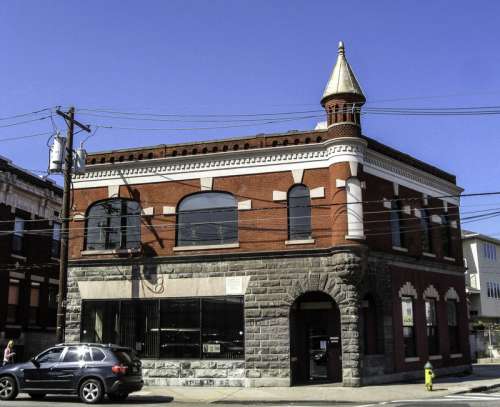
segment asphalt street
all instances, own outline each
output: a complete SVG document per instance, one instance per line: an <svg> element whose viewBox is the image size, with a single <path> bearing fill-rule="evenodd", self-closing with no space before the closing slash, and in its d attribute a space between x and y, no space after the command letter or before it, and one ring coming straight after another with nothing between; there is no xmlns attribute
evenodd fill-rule
<svg viewBox="0 0 500 407"><path fill-rule="evenodd" d="M240 404L219 402L213 403L198 403L176 402L173 398L165 396L131 395L127 402L115 403L105 399L101 405L105 406L120 405L126 406L127 405L142 407L167 406L172 407L200 407L204 406L219 407L243 407L254 406L277 407L313 407L324 406L351 407L376 407L380 406L403 407L436 407L440 406L467 407L495 407L500 406L500 393L498 389L490 391L447 396L416 400L396 400L388 402L376 403L309 403L305 402L289 403L279 403L267 402L254 403L248 402ZM68 396L49 396L41 401L33 401L27 395L21 394L16 400L8 402L0 402L0 407L4 406L21 407L74 407L77 405L85 405L79 402L78 397Z"/></svg>

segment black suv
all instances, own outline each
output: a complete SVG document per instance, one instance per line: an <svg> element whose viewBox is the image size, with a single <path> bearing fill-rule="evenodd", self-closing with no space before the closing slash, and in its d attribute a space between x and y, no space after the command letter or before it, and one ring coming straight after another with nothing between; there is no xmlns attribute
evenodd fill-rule
<svg viewBox="0 0 500 407"><path fill-rule="evenodd" d="M59 344L43 352L34 358L30 362L7 365L0 368L0 400L13 400L19 392L26 392L34 399L41 399L47 394L78 394L81 400L86 403L93 404L100 402L106 393L112 401L123 401L129 393L141 390L143 386L141 363L130 348L109 344L109 345L85 343L76 344Z"/></svg>

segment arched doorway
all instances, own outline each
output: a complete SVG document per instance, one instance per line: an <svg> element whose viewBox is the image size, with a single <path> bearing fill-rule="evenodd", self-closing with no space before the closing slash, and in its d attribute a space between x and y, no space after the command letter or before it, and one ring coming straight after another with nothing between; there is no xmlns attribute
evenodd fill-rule
<svg viewBox="0 0 500 407"><path fill-rule="evenodd" d="M342 381L342 375L340 313L337 305L330 296L322 292L309 292L302 295L292 304L290 314L290 348L292 385L308 383L333 383Z"/></svg>

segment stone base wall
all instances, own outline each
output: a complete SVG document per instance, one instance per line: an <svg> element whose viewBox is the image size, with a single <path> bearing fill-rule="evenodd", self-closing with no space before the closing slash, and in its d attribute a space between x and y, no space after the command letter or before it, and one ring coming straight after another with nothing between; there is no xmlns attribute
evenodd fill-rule
<svg viewBox="0 0 500 407"><path fill-rule="evenodd" d="M215 360L164 360L142 359L143 374L146 385L179 386L207 386L230 387L243 387L246 385L245 370L245 362L242 360L227 361Z"/></svg>
<svg viewBox="0 0 500 407"><path fill-rule="evenodd" d="M402 372L382 375L366 376L363 379L363 385L372 385L390 383L410 381L424 378L424 373L423 368L423 370ZM436 377L444 376L461 373L470 373L472 369L471 365L460 365L458 366L446 367L435 369L434 370Z"/></svg>

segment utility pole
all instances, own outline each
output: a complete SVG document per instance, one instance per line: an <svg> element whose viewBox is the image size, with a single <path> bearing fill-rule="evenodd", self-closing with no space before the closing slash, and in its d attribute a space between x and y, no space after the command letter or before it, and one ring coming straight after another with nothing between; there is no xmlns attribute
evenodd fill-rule
<svg viewBox="0 0 500 407"><path fill-rule="evenodd" d="M64 178L63 201L61 220L60 257L57 316L57 323L56 334L58 343L64 342L64 337L66 309L67 275L68 253L69 231L69 223L71 199L71 176L73 168L73 146L74 126L76 125L86 132L90 132L90 128L80 123L74 119L75 113L75 108L71 107L67 114L57 109L55 113L64 118L68 127L67 134L67 141L65 151L64 167L63 174Z"/></svg>

